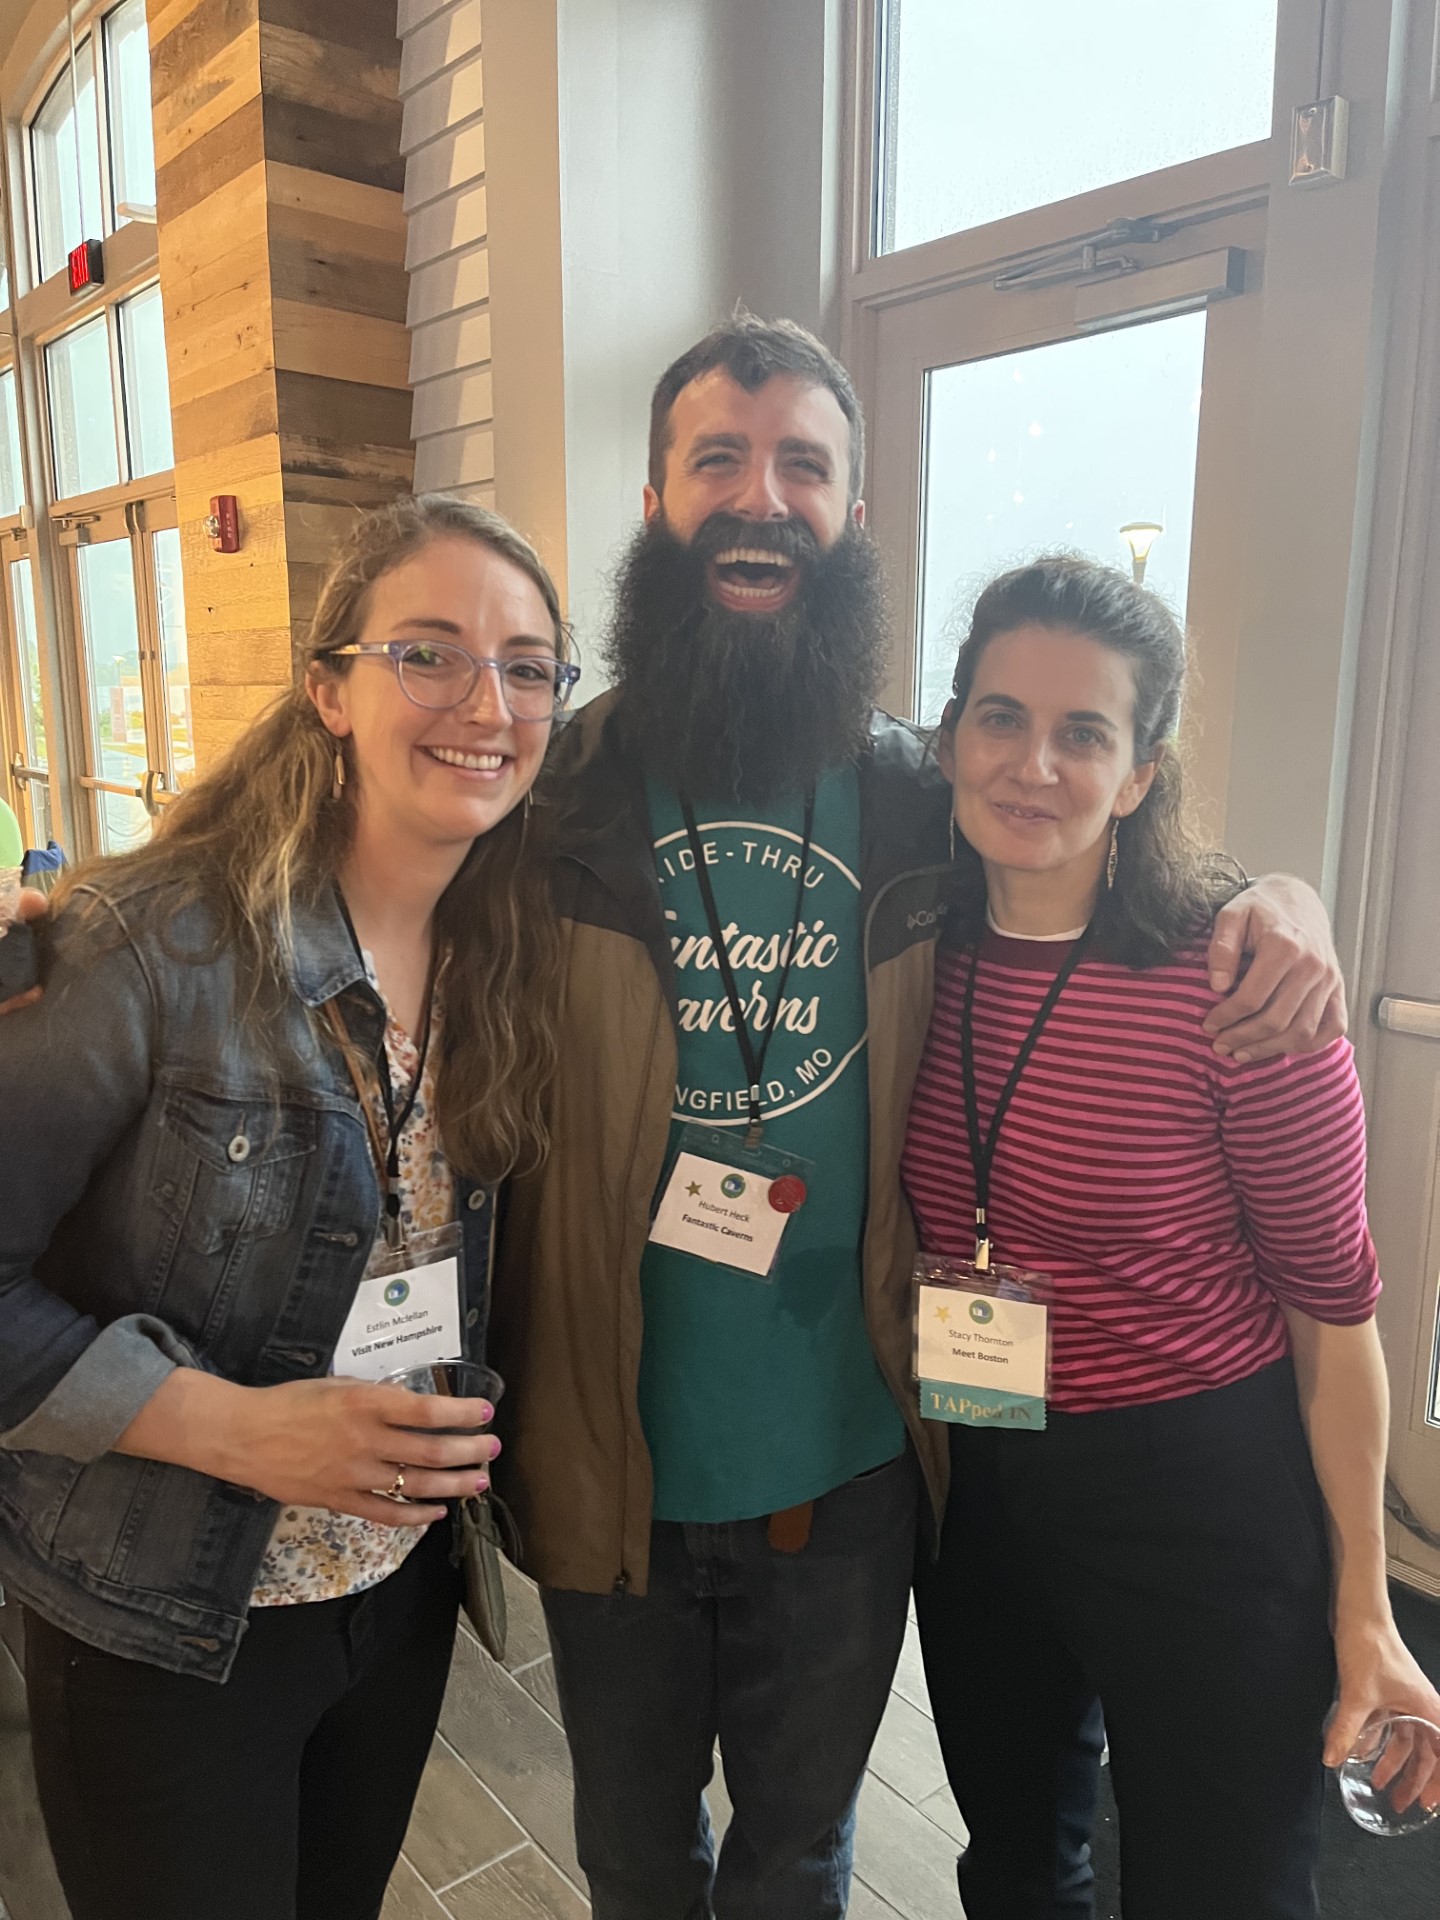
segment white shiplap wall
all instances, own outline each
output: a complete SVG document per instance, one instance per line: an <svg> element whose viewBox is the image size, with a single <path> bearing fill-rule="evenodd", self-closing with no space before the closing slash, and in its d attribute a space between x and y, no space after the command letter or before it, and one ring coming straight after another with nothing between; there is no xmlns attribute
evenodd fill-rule
<svg viewBox="0 0 1440 1920"><path fill-rule="evenodd" d="M402 44L400 90L404 105L402 148L406 161L407 254L416 490L459 489L484 504L494 505L494 461L480 0L398 0L398 29Z"/></svg>

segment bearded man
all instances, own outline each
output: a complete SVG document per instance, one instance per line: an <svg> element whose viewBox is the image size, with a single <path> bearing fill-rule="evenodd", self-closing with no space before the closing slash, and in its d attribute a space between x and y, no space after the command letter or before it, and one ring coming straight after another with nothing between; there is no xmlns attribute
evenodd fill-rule
<svg viewBox="0 0 1440 1920"><path fill-rule="evenodd" d="M847 1907L856 1795L903 1641L918 1510L935 1530L946 1491L944 1431L921 1423L910 1363L913 1236L897 1178L908 1096L924 1039L948 848L950 793L917 731L873 712L887 639L879 564L862 522L863 421L849 378L820 342L793 325L740 317L719 328L668 369L654 395L645 524L622 569L608 654L617 685L567 725L556 754L559 899L568 952L548 1164L511 1189L494 1292L489 1353L507 1379L505 1483L545 1606L575 1778L577 1848L599 1920L827 1920ZM1316 1045L1334 1032L1339 985L1318 900L1297 882L1268 881L1231 907L1213 959L1233 975L1243 941L1257 957L1229 1013L1230 1045ZM1083 1737L1057 1794L1057 1915L1089 1912L1086 1830L1097 1754ZM704 1799L718 1735L734 1814L717 1866Z"/></svg>

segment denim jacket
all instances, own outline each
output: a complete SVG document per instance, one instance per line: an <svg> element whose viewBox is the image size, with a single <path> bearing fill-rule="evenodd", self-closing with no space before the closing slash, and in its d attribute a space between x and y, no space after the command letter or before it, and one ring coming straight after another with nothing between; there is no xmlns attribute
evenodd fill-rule
<svg viewBox="0 0 1440 1920"><path fill-rule="evenodd" d="M245 1019L233 958L214 944L209 914L167 882L116 893L96 887L112 932L99 941L66 912L55 923L46 992L40 1003L0 1020L0 1584L63 1628L107 1651L217 1680L225 1679L244 1631L248 1599L278 1511L269 1498L182 1467L115 1454L113 1443L175 1366L195 1366L252 1387L324 1375L374 1244L380 1199L362 1115L342 1057L307 1013L334 997L356 1046L373 1054L383 1034L384 1006L367 981L335 898L296 918L294 970L279 1079ZM456 1182L464 1242L466 1340L478 1352L488 1294L493 1209L488 1191Z"/></svg>

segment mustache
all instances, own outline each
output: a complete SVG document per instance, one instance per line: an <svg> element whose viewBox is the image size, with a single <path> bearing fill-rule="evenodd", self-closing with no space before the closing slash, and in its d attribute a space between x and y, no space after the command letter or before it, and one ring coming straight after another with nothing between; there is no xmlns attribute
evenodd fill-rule
<svg viewBox="0 0 1440 1920"><path fill-rule="evenodd" d="M712 514L702 523L688 543L689 551L699 563L705 564L722 554L737 549L773 553L779 558L813 566L822 559L823 550L808 523L798 517L775 522L748 520L722 510Z"/></svg>

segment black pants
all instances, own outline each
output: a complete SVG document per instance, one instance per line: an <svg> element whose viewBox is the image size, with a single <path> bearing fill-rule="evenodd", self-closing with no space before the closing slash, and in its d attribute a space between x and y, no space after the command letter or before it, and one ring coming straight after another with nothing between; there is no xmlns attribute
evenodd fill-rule
<svg viewBox="0 0 1440 1920"><path fill-rule="evenodd" d="M222 1685L98 1651L27 1611L25 1625L26 1678L39 1797L72 1920L374 1920L400 1847L440 1710L454 1638L459 1582L447 1559L449 1527L441 1522L388 1580L340 1600L254 1610L227 1683Z"/></svg>
<svg viewBox="0 0 1440 1920"><path fill-rule="evenodd" d="M967 1920L1081 1920L1093 1910L1088 1887L1056 1893L1066 1814L1075 1808L1078 1731L1101 1698L1119 1816L1122 1895L1125 1920L1312 1920L1321 1790L1322 1724L1333 1690L1324 1514L1296 1404L1293 1370L1285 1361L1233 1386L1158 1405L1071 1416L1053 1413L1043 1434L953 1429L953 1482L941 1556L917 1581L918 1615L930 1692L950 1781L971 1837L958 1872Z"/></svg>

